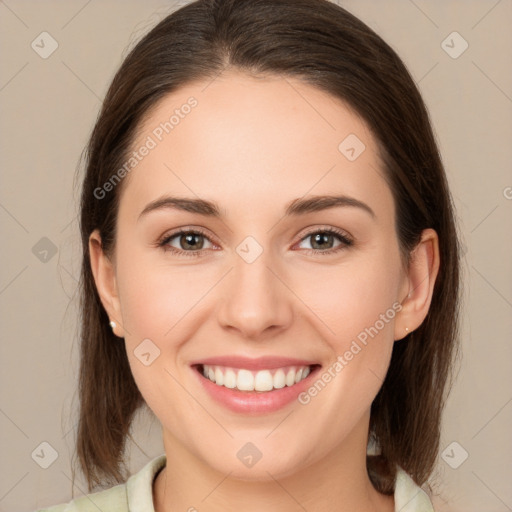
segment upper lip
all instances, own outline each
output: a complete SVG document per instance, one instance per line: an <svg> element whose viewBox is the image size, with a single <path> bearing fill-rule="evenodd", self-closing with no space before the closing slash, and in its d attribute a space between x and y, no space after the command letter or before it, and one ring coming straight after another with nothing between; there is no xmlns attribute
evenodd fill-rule
<svg viewBox="0 0 512 512"><path fill-rule="evenodd" d="M229 355L227 356L222 356L212 357L195 361L191 363L191 366L203 365L216 366L222 366L256 371L264 369L273 369L290 366L304 366L319 365L319 363L314 361L292 358L276 356L265 356L257 358L251 358L233 355Z"/></svg>

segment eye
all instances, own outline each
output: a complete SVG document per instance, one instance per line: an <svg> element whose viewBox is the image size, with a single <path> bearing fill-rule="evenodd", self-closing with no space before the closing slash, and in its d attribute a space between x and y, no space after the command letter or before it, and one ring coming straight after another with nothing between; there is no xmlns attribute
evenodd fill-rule
<svg viewBox="0 0 512 512"><path fill-rule="evenodd" d="M214 246L205 233L197 229L192 230L183 230L173 233L164 235L164 237L159 241L158 246L163 248L164 250L187 256L199 256L201 252ZM209 243L211 247L205 247L205 240Z"/></svg>
<svg viewBox="0 0 512 512"><path fill-rule="evenodd" d="M206 249L212 249L216 247L206 234L206 233L199 229L183 229L173 233L165 234L157 244L165 250L179 255L197 257L201 256ZM298 246L306 251L315 254L326 255L339 252L353 245L353 241L345 232L332 228L326 228L312 231L303 236ZM300 246L310 238L310 248ZM336 239L338 243L336 246Z"/></svg>
<svg viewBox="0 0 512 512"><path fill-rule="evenodd" d="M347 248L353 245L353 240L345 233L334 228L327 228L309 232L303 237L299 245L310 239L310 248L304 248L308 251L318 254L331 254ZM338 245L335 245L336 239L338 240Z"/></svg>

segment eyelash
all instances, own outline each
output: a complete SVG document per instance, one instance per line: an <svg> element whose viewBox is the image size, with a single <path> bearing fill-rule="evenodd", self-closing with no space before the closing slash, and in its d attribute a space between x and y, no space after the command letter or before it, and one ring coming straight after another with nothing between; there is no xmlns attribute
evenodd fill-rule
<svg viewBox="0 0 512 512"><path fill-rule="evenodd" d="M305 234L299 241L299 243L311 236L321 233L335 235L341 243L338 247L332 248L324 251L316 249L303 249L309 254L322 255L329 255L345 249L353 245L354 241L343 232L334 228L326 228L324 229L318 229ZM164 235L157 243L164 251L188 257L199 257L204 250L203 249L192 251L185 251L167 245L171 240L181 235L188 234L201 235L209 240L209 238L205 232L200 229L192 229L188 230L183 230Z"/></svg>

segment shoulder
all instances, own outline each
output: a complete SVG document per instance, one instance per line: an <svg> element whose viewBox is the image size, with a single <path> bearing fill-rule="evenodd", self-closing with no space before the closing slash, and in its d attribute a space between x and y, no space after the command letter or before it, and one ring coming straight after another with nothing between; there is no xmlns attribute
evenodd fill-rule
<svg viewBox="0 0 512 512"><path fill-rule="evenodd" d="M394 496L395 504L395 510L402 512L435 512L430 499L426 492L417 485L413 480L403 469L399 467L397 473Z"/></svg>
<svg viewBox="0 0 512 512"><path fill-rule="evenodd" d="M166 459L165 454L157 457L148 462L139 472L134 474L128 479L126 483L98 492L82 496L70 502L57 505L35 511L35 512L128 512L131 510L143 510L148 512L153 510L152 489L153 481L156 475L166 465Z"/></svg>
<svg viewBox="0 0 512 512"><path fill-rule="evenodd" d="M82 496L68 503L61 504L38 510L37 512L98 512L98 510L102 510L110 512L128 512L128 505L126 488L126 484L121 484L109 489L94 493Z"/></svg>

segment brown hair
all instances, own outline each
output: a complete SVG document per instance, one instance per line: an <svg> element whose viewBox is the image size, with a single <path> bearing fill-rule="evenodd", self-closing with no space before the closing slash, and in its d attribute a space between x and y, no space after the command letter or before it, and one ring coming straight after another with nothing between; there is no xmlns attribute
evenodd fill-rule
<svg viewBox="0 0 512 512"><path fill-rule="evenodd" d="M86 172L82 187L80 224L83 248L81 279L81 357L79 381L80 408L76 451L91 492L96 485L107 486L125 481L124 449L134 415L144 402L131 373L124 345L114 336L96 289L89 261L88 239L93 230L99 229L105 254L112 255L115 247L116 220L122 183L99 200L94 193L120 168L130 150L134 135L149 111L165 95L193 81L212 79L229 66L256 75L272 74L297 78L347 102L366 122L377 141L384 166L383 171L396 203L396 230L404 263L419 240L423 229L433 228L439 236L441 264L428 314L421 327L394 345L391 364L384 382L371 407L370 434L380 445L380 456L368 456L367 465L371 481L380 492L392 494L398 464L422 486L432 472L439 446L440 420L458 341L459 275L459 243L447 181L425 105L414 82L400 58L376 33L346 10L326 0L196 0L166 17L131 50L112 81L86 150Z"/></svg>

